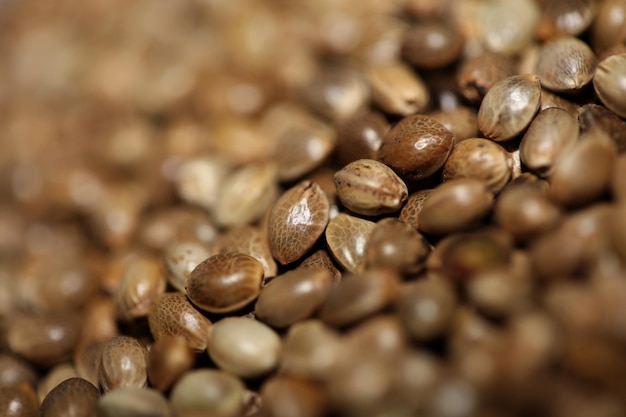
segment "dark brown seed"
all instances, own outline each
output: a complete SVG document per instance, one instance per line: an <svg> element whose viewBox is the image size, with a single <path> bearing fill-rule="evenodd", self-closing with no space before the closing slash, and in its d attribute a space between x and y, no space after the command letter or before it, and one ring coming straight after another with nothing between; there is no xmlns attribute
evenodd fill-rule
<svg viewBox="0 0 626 417"><path fill-rule="evenodd" d="M513 59L505 55L487 51L477 56L463 60L457 70L456 79L458 85L461 92L466 99L473 102L479 103L494 84L508 77L515 75L515 68Z"/></svg>
<svg viewBox="0 0 626 417"><path fill-rule="evenodd" d="M36 417L40 416L39 411L39 403L36 395L31 385L23 382L15 385L0 387L0 414L4 417ZM48 414L43 414L43 409L41 416L48 416ZM55 416L61 416L61 414L55 414Z"/></svg>
<svg viewBox="0 0 626 417"><path fill-rule="evenodd" d="M263 288L256 303L255 310L256 318L274 327L283 328L310 317L321 305L326 299L333 283L331 274L323 269L299 268L276 277Z"/></svg>
<svg viewBox="0 0 626 417"><path fill-rule="evenodd" d="M516 75L502 80L493 85L482 101L478 115L478 128L488 138L499 142L508 140L519 134L528 126L539 109L540 104L541 90L539 79L536 75Z"/></svg>
<svg viewBox="0 0 626 417"><path fill-rule="evenodd" d="M40 379L37 385L37 394L41 404L47 395L57 386L65 380L79 376L73 366L68 363L62 363L50 369L42 379ZM97 377L96 375L96 382L94 385L98 386Z"/></svg>
<svg viewBox="0 0 626 417"><path fill-rule="evenodd" d="M382 144L378 154L378 160L389 166L402 178L409 181L414 181L429 177L443 166L454 144L454 135L442 123L431 117L420 115L414 115L403 118L384 136Z"/></svg>
<svg viewBox="0 0 626 417"><path fill-rule="evenodd" d="M544 44L540 52L536 69L536 73L543 87L556 92L569 93L578 91L592 80L596 69L597 59L590 47L585 43L577 38L569 37L563 37Z"/></svg>
<svg viewBox="0 0 626 417"><path fill-rule="evenodd" d="M170 335L183 337L191 348L198 351L206 349L207 344L210 332L211 322L198 311L194 307L189 301L185 295L181 293L166 293L153 308L149 316L149 326L152 335L157 342L162 337Z"/></svg>
<svg viewBox="0 0 626 417"><path fill-rule="evenodd" d="M326 301L318 312L318 316L322 321L335 326L344 326L356 322L381 310L395 300L399 291L399 277L394 271L382 269L374 269L355 275L348 275L332 289Z"/></svg>
<svg viewBox="0 0 626 417"><path fill-rule="evenodd" d="M306 417L322 417L326 415L328 406L327 399L323 390L319 385L311 381L291 376L279 375L267 380L261 388L261 412L263 416L270 417L291 417L295 416Z"/></svg>
<svg viewBox="0 0 626 417"><path fill-rule="evenodd" d="M195 362L196 356L193 350L182 337L166 335L162 337L151 346L148 358L147 372L149 381L154 388L162 392L166 391L171 388L178 379L193 367Z"/></svg>
<svg viewBox="0 0 626 417"><path fill-rule="evenodd" d="M453 149L449 157L444 166L442 177L443 181L446 181L463 178L474 178L483 181L493 193L498 193L508 182L511 178L513 169L509 153L500 145L490 140L479 138L471 138L458 143Z"/></svg>
<svg viewBox="0 0 626 417"><path fill-rule="evenodd" d="M419 215L423 207L424 202L432 190L430 189L424 189L411 194L408 198L405 204L400 213L399 219L407 224L413 228L417 230L419 229Z"/></svg>
<svg viewBox="0 0 626 417"><path fill-rule="evenodd" d="M594 88L599 98L605 106L623 118L626 118L626 53L610 56L599 63L593 79Z"/></svg>
<svg viewBox="0 0 626 417"><path fill-rule="evenodd" d="M102 389L106 392L119 388L131 387L140 388L147 386L147 360L148 350L141 342L134 338L127 336L117 336L105 344L102 353L99 374L99 381Z"/></svg>
<svg viewBox="0 0 626 417"><path fill-rule="evenodd" d="M370 221L349 215L344 213L340 213L330 221L326 229L325 235L328 246L332 255L343 268L351 272L359 272L363 270L365 266L365 248L370 235L375 223Z"/></svg>
<svg viewBox="0 0 626 417"><path fill-rule="evenodd" d="M165 291L166 283L165 275L160 260L156 257L141 255L132 258L128 260L122 273L122 279L114 297L117 318L128 321L141 317L147 316L152 307L158 300Z"/></svg>
<svg viewBox="0 0 626 417"><path fill-rule="evenodd" d="M358 114L338 124L337 129L337 141L335 152L339 164L346 165L351 162L358 159L375 159L382 142L382 138L389 129L389 125L386 119L380 113L370 112Z"/></svg>
<svg viewBox="0 0 626 417"><path fill-rule="evenodd" d="M41 404L40 417L94 417L96 414L96 408L100 393L98 389L92 384L81 378L70 378L60 384L49 393Z"/></svg>
<svg viewBox="0 0 626 417"><path fill-rule="evenodd" d="M198 265L191 273L187 282L186 291L191 301L200 308L208 312L220 313L236 311L253 301L259 294L264 275L263 267L254 257L236 252L231 252L212 256Z"/></svg>
<svg viewBox="0 0 626 417"><path fill-rule="evenodd" d="M328 222L330 206L328 199L322 189L316 184L310 181L303 181L285 192L278 200L270 211L268 229L269 242L271 251L275 258L283 265L293 262L299 259L312 247L322 234Z"/></svg>
<svg viewBox="0 0 626 417"><path fill-rule="evenodd" d="M484 182L476 179L468 178L448 181L435 188L427 197L419 214L419 230L424 233L440 235L468 229L480 223L490 211L493 200L493 195Z"/></svg>
<svg viewBox="0 0 626 417"><path fill-rule="evenodd" d="M416 67L421 68L431 69L444 67L454 61L459 55L463 46L463 39L460 34L453 25L431 21L417 24L413 26L404 34L401 52L404 59L408 62Z"/></svg>

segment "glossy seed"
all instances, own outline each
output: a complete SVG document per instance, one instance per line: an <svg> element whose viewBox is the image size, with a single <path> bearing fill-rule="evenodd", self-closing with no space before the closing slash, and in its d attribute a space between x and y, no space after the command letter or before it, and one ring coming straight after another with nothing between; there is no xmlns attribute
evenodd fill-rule
<svg viewBox="0 0 626 417"><path fill-rule="evenodd" d="M337 141L335 152L339 162L342 166L358 159L375 159L378 151L382 143L382 138L389 129L389 125L384 116L376 112L367 112L362 114L358 114L338 124L337 129Z"/></svg>
<svg viewBox="0 0 626 417"><path fill-rule="evenodd" d="M595 16L595 6L592 0L551 0L543 2L542 13L537 28L537 34L540 39L552 39L557 37L566 35L577 36L589 27Z"/></svg>
<svg viewBox="0 0 626 417"><path fill-rule="evenodd" d="M0 353L0 387L15 385L24 382L34 386L36 383L38 377L36 371L32 365L26 361L16 356L5 353Z"/></svg>
<svg viewBox="0 0 626 417"><path fill-rule="evenodd" d="M41 404L40 417L92 417L96 412L96 408L100 393L98 389L92 384L81 378L70 378L57 386L49 393Z"/></svg>
<svg viewBox="0 0 626 417"><path fill-rule="evenodd" d="M174 336L166 335L160 337L151 347L148 356L148 360L147 371L150 384L156 389L163 392L171 388L178 379L193 367L196 357L195 353L192 348L188 345L185 339L179 336Z"/></svg>
<svg viewBox="0 0 626 417"><path fill-rule="evenodd" d="M106 392L119 388L141 388L147 386L147 359L148 351L144 345L136 339L128 336L117 336L109 341L104 347L102 353L99 374L99 381L102 389Z"/></svg>
<svg viewBox="0 0 626 417"><path fill-rule="evenodd" d="M270 248L273 255L283 265L293 262L299 259L312 247L322 234L328 222L330 206L328 199L322 189L317 184L310 181L303 181L285 192L274 205L269 214L268 232Z"/></svg>
<svg viewBox="0 0 626 417"><path fill-rule="evenodd" d="M626 53L611 56L605 59L599 64L594 77L593 82L596 93L605 106L623 118L626 118Z"/></svg>
<svg viewBox="0 0 626 417"><path fill-rule="evenodd" d="M122 273L122 279L115 295L114 299L117 317L123 320L129 321L136 318L147 316L152 307L158 300L165 291L166 283L165 275L160 261L157 257L143 256L138 256L128 260Z"/></svg>
<svg viewBox="0 0 626 417"><path fill-rule="evenodd" d="M265 278L274 277L277 272L277 265L271 254L267 237L260 228L246 225L231 228L223 232L216 241L214 245L214 250L218 253L237 252L252 256L263 266Z"/></svg>
<svg viewBox="0 0 626 417"><path fill-rule="evenodd" d="M408 62L418 68L423 68L430 69L439 68L447 65L454 61L460 54L463 44L463 38L453 25L433 21L416 24L406 31L403 37L401 51L403 58Z"/></svg>
<svg viewBox="0 0 626 417"><path fill-rule="evenodd" d="M376 223L349 215L342 212L329 222L325 234L326 240L331 253L340 265L350 272L358 272L363 270L365 265L365 247L370 234Z"/></svg>
<svg viewBox="0 0 626 417"><path fill-rule="evenodd" d="M39 403L36 395L31 385L24 383L20 383L15 385L0 387L0 414L4 417L34 417L51 415L53 414L44 414L39 412ZM55 417L62 415L60 414L54 414Z"/></svg>
<svg viewBox="0 0 626 417"><path fill-rule="evenodd" d="M556 92L569 93L578 91L592 80L596 68L597 60L596 56L588 45L579 39L571 37L563 37L544 44L540 52L536 69L536 73L539 78L541 85L548 89Z"/></svg>
<svg viewBox="0 0 626 417"><path fill-rule="evenodd" d="M177 414L183 416L204 416L208 415L218 417L237 417L241 415L244 404L245 386L239 378L229 373L212 369L198 369L186 373L173 388L171 395L171 403Z"/></svg>
<svg viewBox="0 0 626 417"><path fill-rule="evenodd" d="M186 291L191 301L200 308L206 311L217 313L231 312L240 309L254 300L259 294L264 275L263 267L254 257L236 252L231 252L212 256L198 265L191 273L187 282Z"/></svg>
<svg viewBox="0 0 626 417"><path fill-rule="evenodd" d="M169 271L168 278L168 282L175 288L180 291L185 291L186 282L192 270L200 263L211 256L211 252L203 245L196 242L189 241L176 243L166 249L164 255L165 259L165 263Z"/></svg>

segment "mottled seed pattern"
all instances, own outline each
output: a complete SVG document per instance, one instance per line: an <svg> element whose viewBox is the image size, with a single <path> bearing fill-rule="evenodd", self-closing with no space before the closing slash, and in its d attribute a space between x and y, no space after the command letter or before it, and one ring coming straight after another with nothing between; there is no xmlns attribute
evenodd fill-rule
<svg viewBox="0 0 626 417"><path fill-rule="evenodd" d="M626 100L624 96L626 89L625 85L626 53L611 56L600 62L593 78L593 83L596 93L605 106L623 118L626 118Z"/></svg>
<svg viewBox="0 0 626 417"><path fill-rule="evenodd" d="M545 44L541 50L539 56L536 69L536 73L540 80L542 86L552 91L559 92L570 92L579 90L591 81L594 75L597 62L597 58L591 49L587 44L576 38L570 37L564 37Z"/></svg>
<svg viewBox="0 0 626 417"><path fill-rule="evenodd" d="M100 385L105 392L120 388L141 388L147 385L147 360L148 350L139 340L126 336L117 336L109 341L103 348L99 370L99 379Z"/></svg>
<svg viewBox="0 0 626 417"><path fill-rule="evenodd" d="M87 417L94 415L100 394L99 390L92 384L81 378L71 378L61 383L50 392L42 402L40 412L40 417L59 417L64 416Z"/></svg>
<svg viewBox="0 0 626 417"><path fill-rule="evenodd" d="M376 223L370 221L349 215L341 212L339 215L330 221L325 233L326 240L331 253L337 262L350 272L359 272L363 270L365 266L365 248L370 235Z"/></svg>

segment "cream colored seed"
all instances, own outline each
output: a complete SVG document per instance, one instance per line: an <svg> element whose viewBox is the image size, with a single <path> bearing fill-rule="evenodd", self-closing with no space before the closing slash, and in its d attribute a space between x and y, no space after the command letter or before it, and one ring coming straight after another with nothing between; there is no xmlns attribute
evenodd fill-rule
<svg viewBox="0 0 626 417"><path fill-rule="evenodd" d="M144 345L136 339L128 336L117 336L110 340L104 347L102 354L99 373L99 381L102 389L106 392L119 388L141 388L147 386L147 359L148 351Z"/></svg>

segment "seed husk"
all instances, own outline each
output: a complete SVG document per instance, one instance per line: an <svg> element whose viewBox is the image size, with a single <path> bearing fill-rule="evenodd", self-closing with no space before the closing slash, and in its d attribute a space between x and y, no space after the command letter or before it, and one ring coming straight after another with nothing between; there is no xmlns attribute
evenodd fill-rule
<svg viewBox="0 0 626 417"><path fill-rule="evenodd" d="M624 98L626 94L626 53L610 56L599 63L593 79L593 84L597 95L605 106L623 118L626 118L626 99Z"/></svg>
<svg viewBox="0 0 626 417"><path fill-rule="evenodd" d="M577 38L571 37L562 37L544 45L540 52L537 64L536 71L542 86L554 92L567 93L577 92L591 81L596 70L597 58L589 46Z"/></svg>

